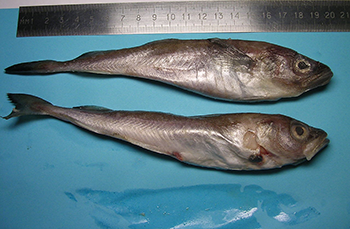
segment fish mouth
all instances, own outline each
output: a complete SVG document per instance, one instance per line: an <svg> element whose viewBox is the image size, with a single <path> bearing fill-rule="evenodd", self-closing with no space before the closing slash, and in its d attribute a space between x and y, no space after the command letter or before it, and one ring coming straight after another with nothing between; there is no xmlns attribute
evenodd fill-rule
<svg viewBox="0 0 350 229"><path fill-rule="evenodd" d="M319 69L313 77L308 77L310 78L303 83L303 84L309 88L309 90L313 89L317 87L323 86L329 83L332 77L333 77L333 73L329 67L328 66L321 63L318 63L318 65L316 69Z"/></svg>
<svg viewBox="0 0 350 229"><path fill-rule="evenodd" d="M327 133L323 132L319 137L307 144L305 148L304 153L305 156L308 161L312 159L316 154L328 145L330 141L327 137Z"/></svg>

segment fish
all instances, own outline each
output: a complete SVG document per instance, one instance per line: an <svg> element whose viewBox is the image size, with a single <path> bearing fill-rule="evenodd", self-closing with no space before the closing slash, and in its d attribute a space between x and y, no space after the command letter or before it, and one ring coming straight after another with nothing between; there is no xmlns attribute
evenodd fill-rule
<svg viewBox="0 0 350 229"><path fill-rule="evenodd" d="M320 129L311 127L302 122L280 114L243 113L202 115L198 116L184 116L160 112L140 111L116 111L94 106L81 106L70 108L56 106L36 96L25 94L8 94L8 98L16 106L9 115L3 118L8 119L25 115L47 115L70 123L98 134L104 135L123 140L159 154L167 155L185 163L203 167L227 170L261 170L279 168L285 165L292 164L296 165L306 160L310 160L323 148L329 143L326 132Z"/></svg>
<svg viewBox="0 0 350 229"><path fill-rule="evenodd" d="M274 191L265 189L257 185L225 184L206 184L200 185L175 187L156 189L130 189L118 192L107 190L98 190L87 188L81 188L73 192L65 192L66 196L76 204L81 205L89 204L83 209L91 209L89 214L100 228L131 228L135 229L142 228L163 228L176 229L215 228L219 229L236 228L254 229L259 228L281 228L299 225L319 217L321 213L313 206L309 206L305 200L296 200L290 195L286 193L278 193Z"/></svg>
<svg viewBox="0 0 350 229"><path fill-rule="evenodd" d="M326 65L300 54L293 50L273 44L267 42L212 38L214 39L187 40L170 39L155 41L136 47L117 50L99 51L88 52L72 60L66 61L60 61L46 60L16 64L5 69L7 74L49 74L67 72L91 73L113 75L121 75L159 81L213 98L229 101L241 101L245 102L264 101L273 101L283 98L296 97L312 89L328 84L333 76L331 69Z"/></svg>

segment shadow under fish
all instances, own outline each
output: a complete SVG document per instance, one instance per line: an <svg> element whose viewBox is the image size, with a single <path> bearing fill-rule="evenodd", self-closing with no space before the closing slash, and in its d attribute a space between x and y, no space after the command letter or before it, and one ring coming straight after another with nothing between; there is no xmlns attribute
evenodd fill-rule
<svg viewBox="0 0 350 229"><path fill-rule="evenodd" d="M94 219L97 225L102 228L173 228L171 229L189 228L264 228L264 226L274 226L279 227L285 225L295 225L303 223L313 218L317 217L320 213L314 208L298 202L288 194L278 194L272 191L266 190L256 185L250 185L243 187L238 184L224 184L220 185L201 185L184 187L160 189L143 189L127 190L123 192L115 192L95 190L86 188L77 190L75 196L71 193L65 193L70 199L80 203L78 196L83 197L94 204L94 208L90 214Z"/></svg>

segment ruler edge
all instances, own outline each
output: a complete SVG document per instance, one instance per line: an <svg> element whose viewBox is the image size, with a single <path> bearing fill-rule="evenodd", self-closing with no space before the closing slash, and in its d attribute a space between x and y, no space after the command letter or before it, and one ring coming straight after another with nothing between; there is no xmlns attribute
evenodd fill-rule
<svg viewBox="0 0 350 229"><path fill-rule="evenodd" d="M41 8L60 7L64 8L65 7L75 7L94 6L99 5L97 6L125 5L129 5L150 4L148 5L157 4L187 4L210 3L224 3L228 2L232 3L236 2L237 3L256 2L265 3L267 2L279 4L286 2L287 3L303 3L305 4L314 2L327 3L341 2L350 4L350 0L310 0L306 1L300 0L212 0L214 1L206 0L201 0L189 1L185 0L187 1L159 1L141 2L143 1L137 2L126 2L104 3L92 3L62 4L58 4L36 5L30 6L22 5L24 6L19 6L19 9L31 8L32 9L37 8L37 9Z"/></svg>

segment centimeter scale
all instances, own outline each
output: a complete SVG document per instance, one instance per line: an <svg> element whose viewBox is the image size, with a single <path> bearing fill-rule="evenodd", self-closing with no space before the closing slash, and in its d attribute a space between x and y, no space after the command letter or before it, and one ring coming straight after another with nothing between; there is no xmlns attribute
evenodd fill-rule
<svg viewBox="0 0 350 229"><path fill-rule="evenodd" d="M334 31L350 31L350 1L286 1L242 0L240 1L201 1L157 2L121 3L37 6L20 7L17 32L17 37L40 36L89 35L116 34L176 33L200 33L223 32L310 32L317 31L321 32Z"/></svg>

